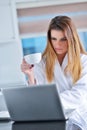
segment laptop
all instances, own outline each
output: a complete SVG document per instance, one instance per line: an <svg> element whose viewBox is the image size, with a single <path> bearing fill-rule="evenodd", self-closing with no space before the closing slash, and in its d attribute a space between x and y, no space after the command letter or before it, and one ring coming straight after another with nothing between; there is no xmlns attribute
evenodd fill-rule
<svg viewBox="0 0 87 130"><path fill-rule="evenodd" d="M3 95L1 91L1 88L0 91L0 122L3 121L10 121L11 119L8 111L7 106L4 99ZM3 88L15 87L17 85L19 88L20 86L23 87L21 86L25 87L25 84L9 84L5 85L2 85L2 89Z"/></svg>
<svg viewBox="0 0 87 130"><path fill-rule="evenodd" d="M13 122L12 125L12 130L65 130L67 125L67 122L65 121L52 121L54 122L50 121L40 122L42 121L38 122L24 122L18 123L20 122L16 123L18 122Z"/></svg>
<svg viewBox="0 0 87 130"><path fill-rule="evenodd" d="M6 104L7 104L7 108L10 115L12 121L18 122L25 121L56 121L60 120L60 121L69 119L68 118L68 117L64 112L60 98L58 93L57 88L55 84L51 84L47 85L35 85L28 87L24 87L6 88L2 89L2 92L4 96ZM71 111L67 114L71 113Z"/></svg>

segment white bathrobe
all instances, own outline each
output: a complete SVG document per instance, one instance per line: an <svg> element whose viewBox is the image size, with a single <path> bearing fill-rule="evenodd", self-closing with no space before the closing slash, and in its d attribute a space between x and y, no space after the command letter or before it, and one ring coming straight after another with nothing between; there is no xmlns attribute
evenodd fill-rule
<svg viewBox="0 0 87 130"><path fill-rule="evenodd" d="M72 78L70 74L65 75L64 70L67 64L68 60L67 55L65 57L61 66L60 65L57 60L55 64L54 75L54 81L53 79L52 83L56 83L58 90L60 93L61 100L63 105L65 109L75 109L75 114L74 114L70 117L70 121L73 123L78 125L83 130L87 130L87 56L82 54L81 55L82 68L83 68L81 77L73 86ZM44 60L40 60L42 61L38 64L34 66L34 73L37 85L38 84L48 84L48 82L46 78L45 71L45 65ZM69 130L72 130L72 128L70 129L69 127Z"/></svg>

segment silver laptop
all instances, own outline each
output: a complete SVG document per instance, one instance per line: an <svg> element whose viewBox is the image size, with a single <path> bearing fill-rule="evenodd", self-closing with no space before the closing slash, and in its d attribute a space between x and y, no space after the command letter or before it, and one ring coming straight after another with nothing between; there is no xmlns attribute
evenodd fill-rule
<svg viewBox="0 0 87 130"><path fill-rule="evenodd" d="M3 121L10 121L11 119L6 105L3 95L1 91L1 88L0 91L0 122ZM17 86L19 87L22 86L20 87L25 87L27 85L23 84L7 84L5 85L1 85L2 88L8 88Z"/></svg>
<svg viewBox="0 0 87 130"><path fill-rule="evenodd" d="M19 87L13 88L2 89L2 92L4 96L7 106L11 119L12 120L17 122L20 121L51 121L64 120L68 119L68 116L65 115L61 102L57 89L55 84L51 84L47 85L40 85L27 87L23 87L17 88ZM71 111L67 114L71 113Z"/></svg>

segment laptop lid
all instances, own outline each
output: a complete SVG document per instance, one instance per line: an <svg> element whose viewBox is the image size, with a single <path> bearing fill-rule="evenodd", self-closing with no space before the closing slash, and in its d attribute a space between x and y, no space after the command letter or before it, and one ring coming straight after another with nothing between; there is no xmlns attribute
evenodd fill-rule
<svg viewBox="0 0 87 130"><path fill-rule="evenodd" d="M51 84L47 85L38 85L27 87L23 87L17 88L19 87L13 88L2 89L2 92L4 96L7 106L11 119L11 120L16 121L47 121L62 120L66 120L66 118L64 114L62 106L58 92L55 84Z"/></svg>
<svg viewBox="0 0 87 130"><path fill-rule="evenodd" d="M4 99L3 95L1 91L1 88L0 91L0 121L10 121L11 120L10 117L7 107L7 106ZM4 84L6 85L1 85L3 89L4 88L8 88L17 86L18 87L25 87L27 85L23 84Z"/></svg>

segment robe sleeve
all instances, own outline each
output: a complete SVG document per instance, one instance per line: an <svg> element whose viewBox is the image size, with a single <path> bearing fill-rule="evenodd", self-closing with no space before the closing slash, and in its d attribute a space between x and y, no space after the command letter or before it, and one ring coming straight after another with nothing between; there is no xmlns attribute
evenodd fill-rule
<svg viewBox="0 0 87 130"><path fill-rule="evenodd" d="M45 84L46 82L45 72L44 63L42 60L40 63L35 65L34 70L34 77L36 81L36 84Z"/></svg>
<svg viewBox="0 0 87 130"><path fill-rule="evenodd" d="M71 109L73 109L71 108L75 109L79 107L80 107L81 104L87 104L87 56L84 56L82 60L82 68L83 66L82 74L81 78L73 85L71 90L67 90L61 93L60 95L62 103L65 109L68 109L66 108Z"/></svg>

